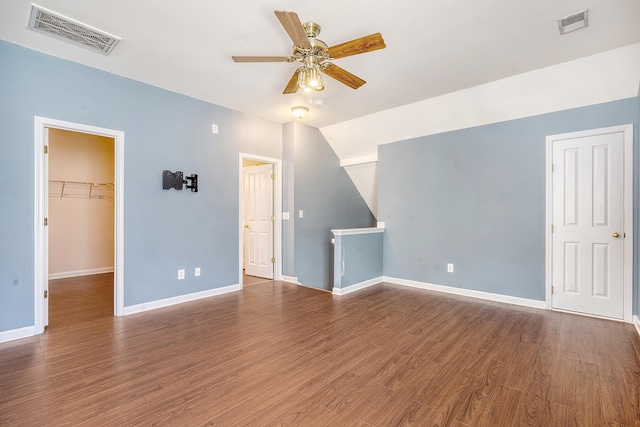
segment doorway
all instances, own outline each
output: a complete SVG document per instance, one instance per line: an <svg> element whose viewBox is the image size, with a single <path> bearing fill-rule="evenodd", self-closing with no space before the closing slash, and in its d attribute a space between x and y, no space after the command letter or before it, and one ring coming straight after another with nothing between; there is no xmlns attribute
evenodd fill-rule
<svg viewBox="0 0 640 427"><path fill-rule="evenodd" d="M632 151L633 126L627 125L547 137L547 230L547 308L630 322L632 306L632 281L633 237L632 204L633 200L632 183L633 174Z"/></svg>
<svg viewBox="0 0 640 427"><path fill-rule="evenodd" d="M281 205L281 163L279 159L268 158L254 155L240 153L239 171L240 231L240 246L239 261L240 267L239 282L245 285L279 279L281 268L281 228L280 223L281 215L277 207Z"/></svg>
<svg viewBox="0 0 640 427"><path fill-rule="evenodd" d="M123 199L124 178L123 174L124 148L124 132L35 116L35 122L34 155L35 185L34 233L35 237L34 284L35 317L34 321L36 334L42 333L48 322L49 313L48 294L49 264L49 198L50 194L49 159L50 134L60 131L68 131L108 138L113 141L114 159L112 163L114 180L113 188L109 190L86 184L97 184L73 180L73 184L65 184L64 179L51 178L55 181L63 181L54 183L55 191L60 190L62 196L71 194L85 196L85 189L97 198L112 197L113 203L112 208L113 228L113 249L111 258L113 262L113 313L118 316L123 314L124 309L123 292L124 288L123 273L123 255L124 241L123 216L124 210ZM112 191L111 197L108 192Z"/></svg>
<svg viewBox="0 0 640 427"><path fill-rule="evenodd" d="M113 314L113 299L104 302L105 289L111 288L110 292L113 296L114 239L114 138L54 128L48 128L48 153L46 157L48 165L48 291L49 311L48 324L52 326L79 322L88 315L109 308ZM67 300L75 301L70 305L72 310L58 310L61 304L66 305Z"/></svg>

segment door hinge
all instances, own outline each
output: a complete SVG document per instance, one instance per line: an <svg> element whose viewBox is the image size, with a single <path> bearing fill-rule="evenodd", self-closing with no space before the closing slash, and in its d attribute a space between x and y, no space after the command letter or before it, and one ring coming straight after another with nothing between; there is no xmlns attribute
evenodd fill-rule
<svg viewBox="0 0 640 427"><path fill-rule="evenodd" d="M44 299L47 299L48 297L48 290L44 290Z"/></svg>
<svg viewBox="0 0 640 427"><path fill-rule="evenodd" d="M277 262L276 261L276 260L273 256L271 259L272 264L273 263Z"/></svg>
<svg viewBox="0 0 640 427"><path fill-rule="evenodd" d="M271 179L274 180L275 180L276 175L274 174L276 173L272 173L271 175Z"/></svg>
<svg viewBox="0 0 640 427"><path fill-rule="evenodd" d="M275 221L276 220L275 216L271 216L271 221Z"/></svg>
<svg viewBox="0 0 640 427"><path fill-rule="evenodd" d="M554 168L555 170L554 165L552 162L551 167L551 171L554 172Z"/></svg>
<svg viewBox="0 0 640 427"><path fill-rule="evenodd" d="M48 226L48 218L45 217L43 223L44 221L44 226Z"/></svg>
<svg viewBox="0 0 640 427"><path fill-rule="evenodd" d="M44 154L48 154L48 145L44 145L43 148Z"/></svg>
<svg viewBox="0 0 640 427"><path fill-rule="evenodd" d="M551 289L551 294L554 294L554 286L552 286Z"/></svg>
<svg viewBox="0 0 640 427"><path fill-rule="evenodd" d="M554 233L554 225L551 225L551 233Z"/></svg>

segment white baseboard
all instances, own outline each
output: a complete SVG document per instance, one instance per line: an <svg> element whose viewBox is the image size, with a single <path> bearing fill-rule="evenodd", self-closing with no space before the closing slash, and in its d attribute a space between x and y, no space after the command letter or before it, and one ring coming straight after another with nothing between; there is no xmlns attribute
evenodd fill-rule
<svg viewBox="0 0 640 427"><path fill-rule="evenodd" d="M33 326L26 327L5 331L0 332L0 343L6 342L19 339L30 337L35 335L35 327Z"/></svg>
<svg viewBox="0 0 640 427"><path fill-rule="evenodd" d="M332 293L335 295L343 295L359 290L381 283L383 281L383 277L382 276L365 281L343 288L338 288L334 287Z"/></svg>
<svg viewBox="0 0 640 427"><path fill-rule="evenodd" d="M91 269L72 271L67 272L51 273L48 275L48 279L51 280L57 279L77 277L91 275L99 274L110 273L114 272L114 267L105 267L103 268Z"/></svg>
<svg viewBox="0 0 640 427"><path fill-rule="evenodd" d="M224 287L198 292L150 302L124 307L124 315L128 315L165 307L209 297L236 291L242 290L242 285L237 284Z"/></svg>
<svg viewBox="0 0 640 427"><path fill-rule="evenodd" d="M639 335L640 335L640 317L639 319L638 315L633 315L633 319L632 321Z"/></svg>
<svg viewBox="0 0 640 427"><path fill-rule="evenodd" d="M541 301L511 296L480 291L434 284L409 280L384 276L384 282L411 287L435 291L487 300L535 308L542 309L546 309L546 305L545 301Z"/></svg>
<svg viewBox="0 0 640 427"><path fill-rule="evenodd" d="M281 278L282 281L290 282L292 283L299 284L298 279L297 277L288 276L282 275Z"/></svg>

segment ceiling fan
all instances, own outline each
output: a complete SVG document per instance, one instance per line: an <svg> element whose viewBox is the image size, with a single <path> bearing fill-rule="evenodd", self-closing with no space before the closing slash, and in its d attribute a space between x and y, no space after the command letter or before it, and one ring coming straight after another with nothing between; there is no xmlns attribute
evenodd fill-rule
<svg viewBox="0 0 640 427"><path fill-rule="evenodd" d="M329 47L322 41L316 38L320 34L321 27L317 23L309 22L303 25L295 12L275 11L277 17L294 44L292 56L231 56L235 62L300 62L301 66L296 69L282 94L294 94L300 89L306 92L319 91L324 90L323 73L354 89L358 88L367 82L329 61L336 59L386 48L382 35L377 33L337 45Z"/></svg>

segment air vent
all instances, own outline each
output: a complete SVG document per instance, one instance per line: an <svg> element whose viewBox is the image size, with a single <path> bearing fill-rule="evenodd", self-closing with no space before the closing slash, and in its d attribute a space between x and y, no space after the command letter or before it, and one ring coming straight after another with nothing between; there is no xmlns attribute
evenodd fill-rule
<svg viewBox="0 0 640 427"><path fill-rule="evenodd" d="M122 38L117 37L77 21L34 4L31 4L31 10L28 28L48 35L101 53L105 55L109 55L113 49Z"/></svg>
<svg viewBox="0 0 640 427"><path fill-rule="evenodd" d="M588 26L588 9L583 10L562 18L558 20L559 31L561 35L584 28Z"/></svg>

